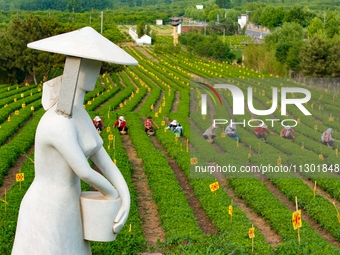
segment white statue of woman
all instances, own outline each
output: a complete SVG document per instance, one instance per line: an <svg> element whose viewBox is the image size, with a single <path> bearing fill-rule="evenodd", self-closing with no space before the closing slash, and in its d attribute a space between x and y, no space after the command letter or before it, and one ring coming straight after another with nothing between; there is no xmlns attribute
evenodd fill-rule
<svg viewBox="0 0 340 255"><path fill-rule="evenodd" d="M63 76L50 81L44 84L43 106L47 111L40 120L36 133L35 146L35 178L25 195L21 203L12 255L77 255L86 255L91 254L89 241L84 240L80 200L81 191L80 184L80 179L94 187L104 195L106 199L115 199L120 196L122 203L111 230L115 233L119 233L127 219L130 207L130 194L124 178L103 147L103 142L95 128L90 117L83 106L85 93L94 89L96 80L100 72L101 62L97 60L67 57ZM90 158L103 174L102 175L92 169L88 163ZM68 86L72 81L74 72L76 84ZM69 113L62 110L70 105L71 106ZM70 61L71 70L67 70L67 62Z"/></svg>

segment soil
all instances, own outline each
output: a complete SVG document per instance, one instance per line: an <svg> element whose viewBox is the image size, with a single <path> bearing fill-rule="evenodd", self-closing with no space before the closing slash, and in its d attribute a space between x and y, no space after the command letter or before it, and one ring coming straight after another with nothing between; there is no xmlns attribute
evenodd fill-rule
<svg viewBox="0 0 340 255"><path fill-rule="evenodd" d="M154 57L147 52L143 47L139 47L138 50L142 52L145 57L146 55L146 58L153 61L158 63L160 61Z"/></svg>
<svg viewBox="0 0 340 255"><path fill-rule="evenodd" d="M139 88L136 84L132 78L131 80L131 77L125 72L127 71L123 71L123 73L127 76L129 80L137 90Z"/></svg>
<svg viewBox="0 0 340 255"><path fill-rule="evenodd" d="M156 149L162 152L165 156L168 162L170 167L172 168L177 179L179 184L184 192L188 200L188 203L193 210L197 222L203 233L208 234L213 234L217 232L216 228L207 216L201 204L195 194L187 178L181 169L176 162L176 161L171 158L167 153L157 138L153 136L154 137L150 137L153 144Z"/></svg>
<svg viewBox="0 0 340 255"><path fill-rule="evenodd" d="M284 205L290 210L292 211L292 212L296 210L296 207L295 202L291 202L279 189L266 178L259 178L260 181L264 183L272 194ZM321 237L326 241L332 245L340 249L340 245L338 241L327 231L305 213L303 215L303 220L307 222L314 230L318 232Z"/></svg>
<svg viewBox="0 0 340 255"><path fill-rule="evenodd" d="M139 211L142 221L143 232L144 231L148 246L155 246L158 240L164 243L165 239L165 234L162 228L160 220L158 213L158 209L157 205L153 202L152 197L152 193L148 186L147 176L145 175L143 166L142 159L138 158L136 151L128 135L122 135L123 145L128 155L133 171L132 179L136 189L137 194L138 206Z"/></svg>
<svg viewBox="0 0 340 255"><path fill-rule="evenodd" d="M338 201L334 198L332 198L330 194L323 190L318 187L316 182L316 194L318 194L325 198L326 199L331 203L336 205L337 208L340 208L340 202ZM297 177L301 179L306 185L308 185L311 190L313 190L314 189L314 185L315 183L308 179L301 177L303 176L298 173L295 173Z"/></svg>
<svg viewBox="0 0 340 255"><path fill-rule="evenodd" d="M177 91L175 93L175 98L173 103L172 106L171 112L177 112L178 110L178 105L180 101L180 93L181 92Z"/></svg>
<svg viewBox="0 0 340 255"><path fill-rule="evenodd" d="M263 235L267 243L271 245L273 247L275 247L282 243L282 240L279 234L276 233L276 231L272 230L269 225L264 219L251 209L247 207L246 203L241 199L237 197L233 189L229 188L228 187L228 183L227 179L217 177L218 180L220 184L236 206L245 213L246 216Z"/></svg>
<svg viewBox="0 0 340 255"><path fill-rule="evenodd" d="M8 171L8 174L3 177L3 183L0 187L0 197L3 197L6 190L6 192L11 189L11 188L14 184L16 180L16 173L19 173L20 169L21 169L22 165L28 158L33 161L34 159L29 157L29 155L33 152L34 148L34 146L33 146L28 150L29 151L25 154L20 155L16 161L14 166L10 167Z"/></svg>
<svg viewBox="0 0 340 255"><path fill-rule="evenodd" d="M242 199L237 197L233 189L228 188L228 183L227 179L222 176L216 175L215 177L217 178L220 184L227 193L237 207L244 212L247 218L251 220L255 227L260 230L264 237L267 243L274 247L278 245L282 242L281 238L275 231L271 229L268 223L260 216L246 205L245 201ZM216 144L213 144L217 152L221 153L225 153L222 148ZM191 127L196 129L199 133L203 132L192 122L190 122Z"/></svg>

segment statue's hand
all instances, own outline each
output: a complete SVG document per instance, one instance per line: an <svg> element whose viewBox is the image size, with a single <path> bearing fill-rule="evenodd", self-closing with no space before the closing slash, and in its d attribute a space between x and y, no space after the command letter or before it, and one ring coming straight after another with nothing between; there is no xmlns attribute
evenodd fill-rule
<svg viewBox="0 0 340 255"><path fill-rule="evenodd" d="M113 232L116 234L121 231L127 219L129 213L130 207L130 203L126 203L122 198L122 204L115 219L113 227Z"/></svg>

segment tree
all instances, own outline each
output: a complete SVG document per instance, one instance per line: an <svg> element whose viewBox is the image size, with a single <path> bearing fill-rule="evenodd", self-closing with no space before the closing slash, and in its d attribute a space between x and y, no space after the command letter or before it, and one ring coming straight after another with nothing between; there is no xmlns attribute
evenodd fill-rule
<svg viewBox="0 0 340 255"><path fill-rule="evenodd" d="M334 77L339 78L340 76L340 61L339 63L340 55L340 37L339 35L335 35L331 40L331 46L329 50L329 54L328 58L329 64L328 68L331 70L331 76Z"/></svg>
<svg viewBox="0 0 340 255"><path fill-rule="evenodd" d="M260 22L259 22L261 15L263 11L266 6L265 4L261 3L255 3L255 2L247 5L244 9L242 13L247 12L247 10L250 14L249 15L249 21L255 24L256 25L260 25Z"/></svg>
<svg viewBox="0 0 340 255"><path fill-rule="evenodd" d="M270 34L265 37L265 41L268 45L276 47L277 42L278 43L285 43L289 42L293 43L299 41L297 42L301 42L303 39L304 35L302 26L296 23L289 23L287 22L283 24L281 28L277 28Z"/></svg>
<svg viewBox="0 0 340 255"><path fill-rule="evenodd" d="M127 3L129 7L134 7L135 5L135 0L127 0Z"/></svg>
<svg viewBox="0 0 340 255"><path fill-rule="evenodd" d="M317 17L316 17L312 19L309 25L306 29L306 35L309 37L311 37L315 35L315 34L324 33L325 27L324 28L324 23Z"/></svg>
<svg viewBox="0 0 340 255"><path fill-rule="evenodd" d="M279 7L277 8L270 6L268 6L264 8L259 19L259 23L263 26L268 28L272 30L272 29L276 27L280 27L282 25L284 17L284 11L283 7Z"/></svg>
<svg viewBox="0 0 340 255"><path fill-rule="evenodd" d="M304 8L300 6L294 6L294 7L289 10L290 11L285 12L284 22L288 22L293 23L291 22L297 23L304 27L307 27L312 19L315 17L315 14L308 9L309 8Z"/></svg>
<svg viewBox="0 0 340 255"><path fill-rule="evenodd" d="M324 24L325 30L325 32L328 38L332 38L334 35L339 34L340 30L339 25L340 27L340 16L335 12L328 12L326 18L326 23Z"/></svg>
<svg viewBox="0 0 340 255"><path fill-rule="evenodd" d="M296 43L292 45L289 50L286 57L286 64L290 71L291 70L292 70L296 72L300 72L301 70L299 54L301 49L302 43Z"/></svg>
<svg viewBox="0 0 340 255"><path fill-rule="evenodd" d="M34 41L72 30L74 28L63 26L54 19L46 18L42 18L38 16L30 15L24 19L15 19L1 40L0 48L0 52L3 52L1 62L1 69L5 70L10 74L9 79L13 82L22 82L27 76L32 75L36 84L37 84L37 75L47 75L52 69L61 68L64 62L64 58L62 55L49 53L43 51L39 51L27 48L27 44Z"/></svg>
<svg viewBox="0 0 340 255"><path fill-rule="evenodd" d="M234 9L230 9L226 12L225 16L228 20L228 18L230 19L237 22L238 21L238 17L241 16L241 12Z"/></svg>
<svg viewBox="0 0 340 255"><path fill-rule="evenodd" d="M230 8L231 6L230 0L215 0L215 2L218 6L220 8Z"/></svg>
<svg viewBox="0 0 340 255"><path fill-rule="evenodd" d="M67 10L69 11L80 12L81 10L81 0L68 0L67 5Z"/></svg>
<svg viewBox="0 0 340 255"><path fill-rule="evenodd" d="M325 38L321 37L317 35L314 35L309 42L304 44L301 48L299 56L301 60L301 70L303 74L307 77L323 78L332 76L332 72L329 67L330 63L331 63L329 58L330 54L330 49L331 43Z"/></svg>
<svg viewBox="0 0 340 255"><path fill-rule="evenodd" d="M136 31L138 35L138 37L140 37L144 35L144 34L149 35L150 35L150 30L151 32L150 26L148 25L144 22L139 22L138 24L137 22L137 27Z"/></svg>

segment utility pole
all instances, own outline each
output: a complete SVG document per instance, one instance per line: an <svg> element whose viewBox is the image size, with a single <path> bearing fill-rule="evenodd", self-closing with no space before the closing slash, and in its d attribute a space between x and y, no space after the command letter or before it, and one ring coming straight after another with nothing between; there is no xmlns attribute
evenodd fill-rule
<svg viewBox="0 0 340 255"><path fill-rule="evenodd" d="M101 11L101 35L103 32L103 11Z"/></svg>
<svg viewBox="0 0 340 255"><path fill-rule="evenodd" d="M225 28L223 28L223 43L225 43Z"/></svg>
<svg viewBox="0 0 340 255"><path fill-rule="evenodd" d="M206 36L206 20L204 23L204 36Z"/></svg>

